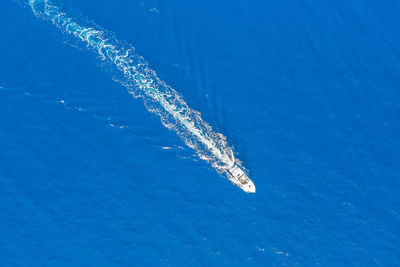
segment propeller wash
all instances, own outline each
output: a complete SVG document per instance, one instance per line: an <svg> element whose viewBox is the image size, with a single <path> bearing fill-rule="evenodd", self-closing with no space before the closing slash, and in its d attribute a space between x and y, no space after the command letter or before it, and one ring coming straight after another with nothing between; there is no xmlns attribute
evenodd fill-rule
<svg viewBox="0 0 400 267"><path fill-rule="evenodd" d="M87 45L88 49L97 53L102 60L115 66L124 75L123 84L133 96L143 98L147 109L151 112L159 115L164 126L174 131L184 140L185 144L195 150L200 158L209 162L219 172L225 172L231 182L248 192L255 192L255 186L245 173L239 161L235 159L232 149L227 145L225 137L219 133L215 133L207 123L202 120L200 113L190 108L177 92L158 78L155 72L148 67L148 63L140 56L136 55L129 49L123 49L119 42L105 37L103 32L94 28L80 25L49 0L30 0L29 4L36 16L48 20L66 34L72 35Z"/></svg>

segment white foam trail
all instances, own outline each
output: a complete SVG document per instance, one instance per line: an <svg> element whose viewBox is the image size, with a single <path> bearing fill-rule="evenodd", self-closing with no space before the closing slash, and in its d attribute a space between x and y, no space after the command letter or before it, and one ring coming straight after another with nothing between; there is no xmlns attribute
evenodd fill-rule
<svg viewBox="0 0 400 267"><path fill-rule="evenodd" d="M123 84L134 97L142 97L148 110L159 115L163 123L167 128L175 130L188 146L192 148L198 153L199 157L210 162L219 171L224 171L234 165L235 161L232 150L226 143L225 138L222 134L215 133L208 124L203 121L199 112L190 109L186 103L178 93L159 79L154 71L149 68L147 62L141 57L132 53L131 50L124 50L117 41L105 38L103 32L90 27L85 27L80 25L68 16L49 0L30 0L29 4L36 16L49 20L56 26L64 32L78 38L85 43L89 49L96 51L103 60L112 64L120 71L124 74Z"/></svg>

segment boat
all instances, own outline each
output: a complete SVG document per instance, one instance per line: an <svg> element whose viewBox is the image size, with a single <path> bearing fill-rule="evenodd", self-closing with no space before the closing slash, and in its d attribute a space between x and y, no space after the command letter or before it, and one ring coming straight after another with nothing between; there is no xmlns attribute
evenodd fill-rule
<svg viewBox="0 0 400 267"><path fill-rule="evenodd" d="M255 193L256 189L254 184L242 169L241 167L236 164L235 165L226 171L228 176L228 179L234 184L239 187L244 191L248 193Z"/></svg>

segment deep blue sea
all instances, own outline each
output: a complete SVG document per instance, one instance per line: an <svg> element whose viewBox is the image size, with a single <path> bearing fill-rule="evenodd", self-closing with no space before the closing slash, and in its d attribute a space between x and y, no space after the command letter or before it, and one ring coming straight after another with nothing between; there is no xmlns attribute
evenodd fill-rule
<svg viewBox="0 0 400 267"><path fill-rule="evenodd" d="M232 1L196 0L96 0L54 0L63 11L83 25L94 26L122 44L135 47L135 53L144 57L160 78L182 95L191 108L198 111L214 130L225 135L229 144L246 167L257 188L257 194L246 194L200 158L175 133L164 127L158 116L149 112L141 99L132 97L118 80L118 74L83 44L61 31L49 21L35 16L27 1L3 0L0 5L0 266L400 266L400 36L400 1L344 0L313 1L309 0Z"/></svg>

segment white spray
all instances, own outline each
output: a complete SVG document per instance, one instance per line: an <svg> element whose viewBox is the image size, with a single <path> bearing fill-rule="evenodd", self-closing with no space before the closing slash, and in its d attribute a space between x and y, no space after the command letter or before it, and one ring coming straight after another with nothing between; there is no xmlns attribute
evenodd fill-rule
<svg viewBox="0 0 400 267"><path fill-rule="evenodd" d="M138 97L142 97L148 110L160 116L162 122L167 128L172 129L182 138L187 145L195 150L201 159L211 162L212 166L219 172L224 171L235 165L235 159L232 150L227 144L223 135L219 133L215 133L207 123L202 120L200 113L194 110L190 109L186 103L178 93L159 79L154 71L149 68L147 62L141 57L132 53L130 50L125 50L119 46L119 42L105 38L103 32L90 27L85 27L80 25L68 16L49 0L30 0L29 4L36 16L49 20L56 26L64 32L78 38L85 43L90 50L95 50L103 60L112 64L124 75L124 85L133 96Z"/></svg>

